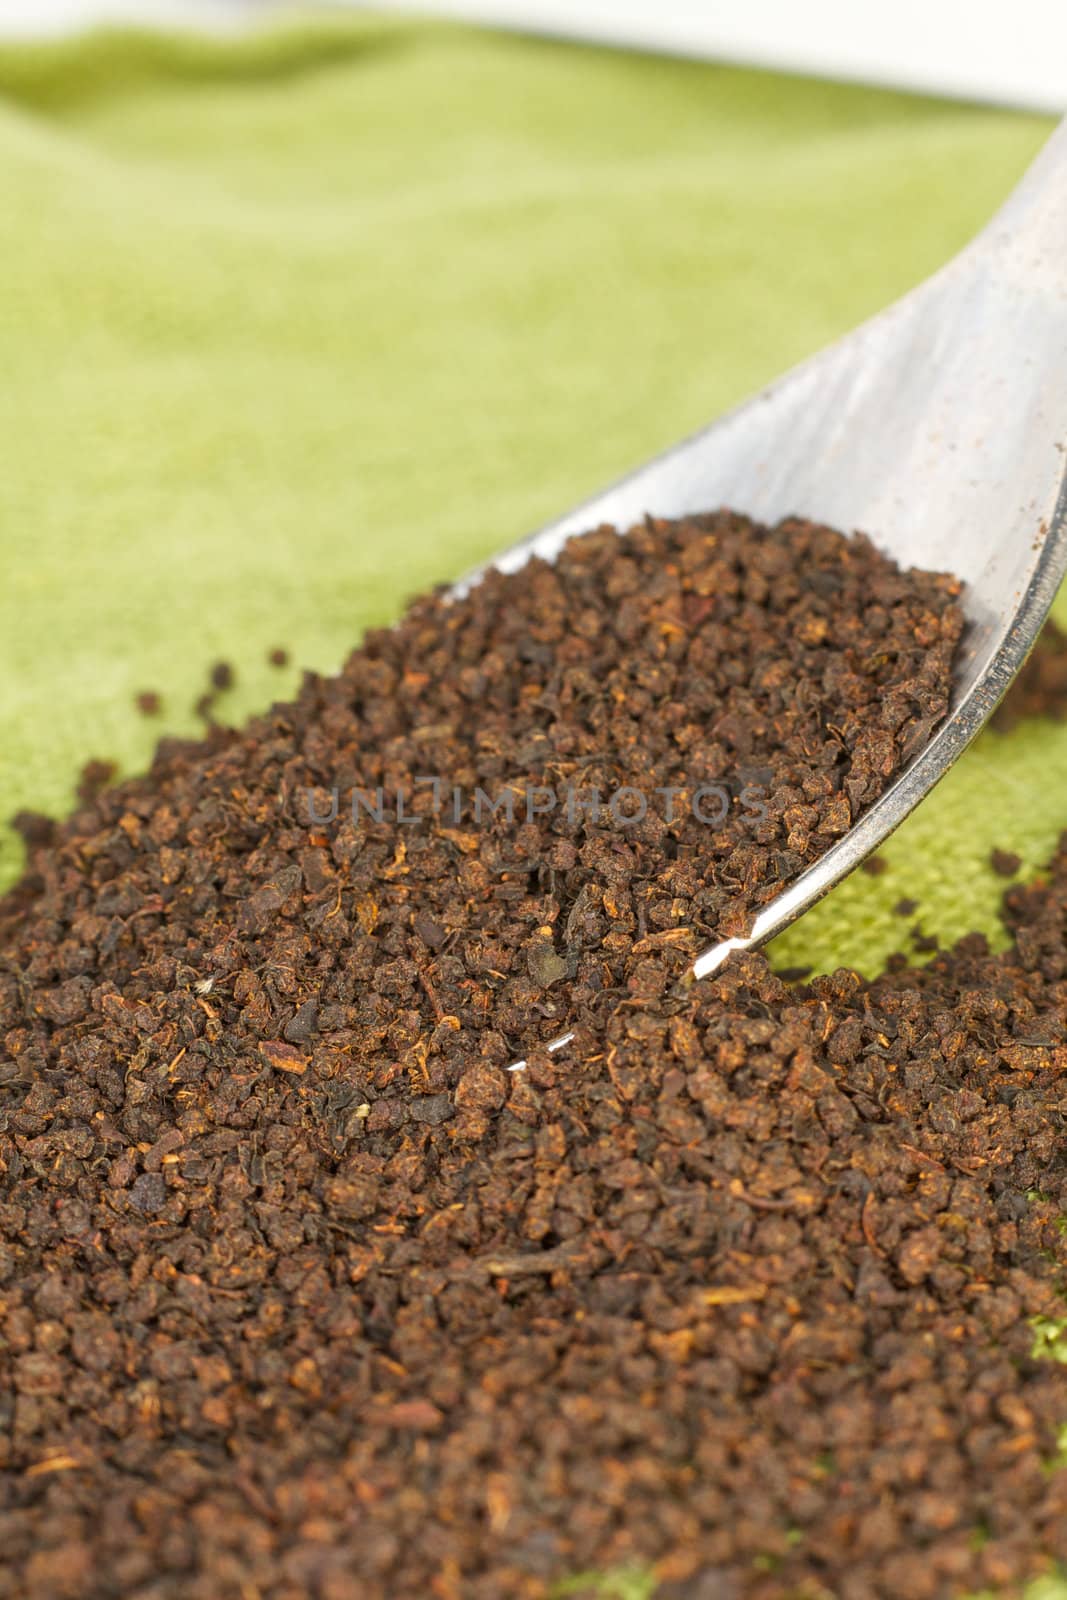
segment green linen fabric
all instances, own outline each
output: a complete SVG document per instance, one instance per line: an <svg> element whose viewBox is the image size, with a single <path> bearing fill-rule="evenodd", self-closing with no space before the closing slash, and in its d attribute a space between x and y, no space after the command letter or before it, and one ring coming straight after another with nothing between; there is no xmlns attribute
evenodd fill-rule
<svg viewBox="0 0 1067 1600"><path fill-rule="evenodd" d="M455 575L717 413L922 279L965 242L1006 194L1050 130L1048 119L783 76L391 19L318 15L226 43L120 33L0 50L0 810L68 811L76 769L92 755L142 769L160 731L190 731L208 666L224 656L238 672L225 714L238 718L293 689L299 665L333 670L367 625L393 618L412 591ZM875 971L910 935L893 904L914 897L924 929L947 940L978 927L995 937L1002 884L987 867L993 845L1020 852L1026 873L1039 868L1067 820L1067 728L1032 723L1007 738L989 734L889 844L884 877L858 873L775 945L776 962ZM160 719L141 718L132 697L151 687L165 698ZM4 882L17 874L21 845L7 833L0 854ZM291 649L293 670L265 664L274 644Z"/></svg>

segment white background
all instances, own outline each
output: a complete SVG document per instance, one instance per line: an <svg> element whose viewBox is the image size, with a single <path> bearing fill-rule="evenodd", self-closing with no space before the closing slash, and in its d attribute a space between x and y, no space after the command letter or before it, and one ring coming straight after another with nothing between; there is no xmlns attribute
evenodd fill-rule
<svg viewBox="0 0 1067 1600"><path fill-rule="evenodd" d="M1067 0L794 0L417 0L377 0L377 9L411 9L662 50L777 66L824 75L854 78L1050 110L1067 110ZM84 24L100 17L228 26L274 10L273 0L0 0L0 33L47 32Z"/></svg>
<svg viewBox="0 0 1067 1600"><path fill-rule="evenodd" d="M97 22L150 22L166 26L183 25L216 29L242 25L251 17L271 11L270 0L0 0L0 34L10 37L48 36L85 27Z"/></svg>
<svg viewBox="0 0 1067 1600"><path fill-rule="evenodd" d="M587 36L675 52L745 61L832 76L849 77L1059 111L1067 111L1067 0L421 0L418 9ZM380 0L380 4L407 10L409 0Z"/></svg>

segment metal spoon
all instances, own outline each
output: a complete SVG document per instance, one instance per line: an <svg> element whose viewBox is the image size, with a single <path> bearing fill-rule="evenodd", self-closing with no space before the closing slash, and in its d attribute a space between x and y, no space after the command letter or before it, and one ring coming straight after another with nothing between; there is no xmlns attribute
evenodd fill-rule
<svg viewBox="0 0 1067 1600"><path fill-rule="evenodd" d="M757 948L786 927L880 845L955 762L986 721L1036 638L1067 565L1067 121L1063 122L995 218L959 256L901 301L795 369L731 413L487 563L455 587L464 594L490 566L514 572L534 555L551 560L569 537L598 525L631 526L647 513L670 517L727 504L766 522L794 513L847 530L861 528L901 565L951 571L964 580L965 635L948 717L898 779L821 858L758 912L746 937L728 939L703 952L691 970L696 979L714 972L733 951Z"/></svg>

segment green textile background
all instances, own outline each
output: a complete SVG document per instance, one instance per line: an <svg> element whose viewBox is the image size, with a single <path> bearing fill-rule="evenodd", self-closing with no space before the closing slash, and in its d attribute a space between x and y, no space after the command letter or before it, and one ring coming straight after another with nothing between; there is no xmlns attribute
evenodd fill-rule
<svg viewBox="0 0 1067 1600"><path fill-rule="evenodd" d="M914 284L965 242L1007 192L1049 131L1046 119L772 75L393 20L320 17L226 44L122 34L0 51L0 807L67 811L77 767L93 754L139 769L160 731L193 729L192 705L213 659L231 659L240 679L224 710L236 718L291 690L298 676L266 665L269 646L287 644L297 665L334 669L366 624L392 618L410 592L458 573L718 412ZM989 735L887 847L891 870L878 880L859 872L774 947L780 962L876 969L909 935L892 904L912 896L925 929L948 940L978 925L993 934L1002 884L985 865L993 844L1021 852L1027 871L1040 865L1067 819L1067 729L1031 724L1007 739ZM135 691L161 690L166 714L153 723L133 710ZM0 878L17 873L20 844L3 836Z"/></svg>

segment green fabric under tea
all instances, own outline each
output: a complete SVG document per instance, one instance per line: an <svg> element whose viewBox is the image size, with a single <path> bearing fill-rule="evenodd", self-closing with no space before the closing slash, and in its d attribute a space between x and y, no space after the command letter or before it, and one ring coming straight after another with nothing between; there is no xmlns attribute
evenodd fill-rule
<svg viewBox="0 0 1067 1600"><path fill-rule="evenodd" d="M109 34L67 44L0 49L0 649L0 809L69 810L76 770L91 755L142 768L160 731L193 730L192 707L214 659L230 659L239 679L223 710L237 718L292 690L298 676L266 665L269 647L287 645L297 666L334 669L367 624L393 618L410 592L458 573L718 412L919 281L961 245L1007 193L1050 129L1045 119L732 69L398 21L323 18L227 44ZM1006 739L988 735L885 850L891 869L877 880L860 872L776 944L779 963L876 970L917 921L946 941L977 926L994 935L1002 888L986 864L995 844L1039 867L1067 819L1067 728L1030 724ZM163 717L142 719L132 697L150 687L164 695ZM10 882L22 858L16 838L4 836L0 872ZM890 910L903 896L921 901L910 923Z"/></svg>

